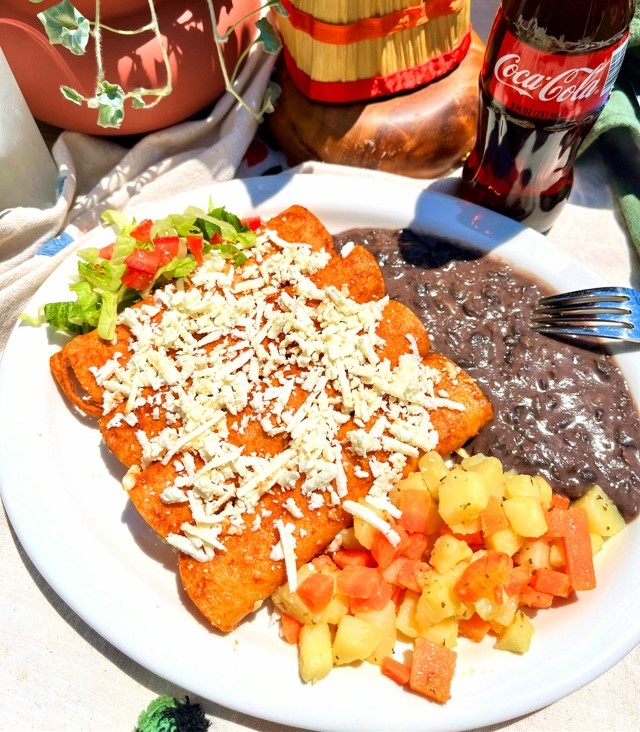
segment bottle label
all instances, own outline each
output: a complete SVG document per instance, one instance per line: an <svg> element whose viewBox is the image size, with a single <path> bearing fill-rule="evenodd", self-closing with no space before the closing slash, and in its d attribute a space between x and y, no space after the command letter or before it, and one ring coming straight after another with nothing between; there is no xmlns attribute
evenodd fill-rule
<svg viewBox="0 0 640 732"><path fill-rule="evenodd" d="M601 108L606 102L622 64L628 40L628 33L616 44L592 53L582 54L547 53L525 44L505 28L504 38L495 56L496 60L489 82L489 92L496 100L515 113L542 120L567 119L576 118Z"/></svg>

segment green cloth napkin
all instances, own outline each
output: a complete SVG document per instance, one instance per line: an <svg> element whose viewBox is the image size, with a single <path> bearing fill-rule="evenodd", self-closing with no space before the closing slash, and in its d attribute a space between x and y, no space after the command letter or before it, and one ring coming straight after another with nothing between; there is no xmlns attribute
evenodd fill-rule
<svg viewBox="0 0 640 732"><path fill-rule="evenodd" d="M581 153L598 139L606 152L616 159L614 182L614 190L633 245L640 257L640 171L629 163L629 155L625 156L625 150L629 151L630 145L640 150L640 101L636 95L640 95L640 4L638 4L631 25L629 43L622 68L609 100L582 148Z"/></svg>

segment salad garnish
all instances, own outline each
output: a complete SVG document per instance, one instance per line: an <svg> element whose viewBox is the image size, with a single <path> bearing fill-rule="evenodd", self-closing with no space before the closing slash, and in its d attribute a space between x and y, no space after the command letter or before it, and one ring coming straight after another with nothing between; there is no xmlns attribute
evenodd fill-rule
<svg viewBox="0 0 640 732"><path fill-rule="evenodd" d="M76 295L74 300L49 303L41 307L37 319L23 314L22 319L37 325L45 323L56 329L76 335L96 329L101 338L111 341L115 334L117 315L123 309L146 297L153 289L170 281L188 276L213 249L237 266L241 265L247 260L247 252L256 242L255 231L261 223L259 218L242 219L222 207L214 207L210 204L207 211L191 205L181 214L171 214L159 220L144 219L139 221L118 210L106 210L101 217L104 223L114 227L117 235L112 243L102 248L90 247L78 251L78 272L69 288Z"/></svg>

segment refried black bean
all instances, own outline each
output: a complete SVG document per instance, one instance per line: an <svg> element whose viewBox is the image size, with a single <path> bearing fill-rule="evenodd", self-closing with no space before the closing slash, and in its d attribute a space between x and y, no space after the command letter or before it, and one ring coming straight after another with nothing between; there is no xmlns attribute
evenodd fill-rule
<svg viewBox="0 0 640 732"><path fill-rule="evenodd" d="M449 357L475 378L494 407L495 419L465 446L470 452L496 456L509 469L545 476L555 491L575 500L595 482L613 499L627 522L640 512L640 422L637 409L614 359L602 347L553 339L529 330L529 315L539 295L548 293L545 287L495 257L433 237L421 236L409 230L349 230L335 237L337 250L349 241L364 245L375 255L382 269L389 295L411 308L423 321L431 337L432 349Z"/></svg>

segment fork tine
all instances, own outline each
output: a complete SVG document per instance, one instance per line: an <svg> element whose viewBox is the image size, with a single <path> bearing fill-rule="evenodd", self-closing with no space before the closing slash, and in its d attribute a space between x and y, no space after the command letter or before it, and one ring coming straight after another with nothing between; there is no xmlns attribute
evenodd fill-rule
<svg viewBox="0 0 640 732"><path fill-rule="evenodd" d="M578 311L565 309L561 310L556 310L549 308L544 309L536 309L532 312L531 321L539 323L551 323L557 325L567 325L584 323L600 323L616 325L630 329L635 326L623 317L630 314L630 310L608 310L596 308L591 308Z"/></svg>
<svg viewBox="0 0 640 732"><path fill-rule="evenodd" d="M540 297L539 300L540 305L550 305L576 303L612 302L616 303L627 302L630 298L629 293L625 291L625 288L615 287L602 287L572 291L560 294Z"/></svg>
<svg viewBox="0 0 640 732"><path fill-rule="evenodd" d="M539 333L563 336L592 337L596 337L635 342L640 342L640 335L632 336L633 328L620 328L602 325L602 326L586 326L581 327L573 326L560 326L541 323L531 323L531 329Z"/></svg>

